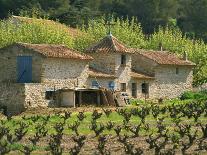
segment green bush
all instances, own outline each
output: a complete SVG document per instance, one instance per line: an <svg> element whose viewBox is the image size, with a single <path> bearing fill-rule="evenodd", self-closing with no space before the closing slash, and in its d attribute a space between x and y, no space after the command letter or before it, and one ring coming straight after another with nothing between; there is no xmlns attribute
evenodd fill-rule
<svg viewBox="0 0 207 155"><path fill-rule="evenodd" d="M181 95L180 99L183 100L193 99L198 100L207 100L207 92L205 91L197 92L187 91L189 92L185 92Z"/></svg>
<svg viewBox="0 0 207 155"><path fill-rule="evenodd" d="M145 101L140 99L130 99L130 105L134 105L135 106L140 105L145 103Z"/></svg>

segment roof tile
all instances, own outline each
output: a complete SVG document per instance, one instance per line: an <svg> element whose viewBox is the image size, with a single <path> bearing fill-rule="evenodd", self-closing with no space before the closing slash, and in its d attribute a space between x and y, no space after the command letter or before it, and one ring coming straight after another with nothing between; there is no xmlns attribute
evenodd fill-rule
<svg viewBox="0 0 207 155"><path fill-rule="evenodd" d="M137 51L133 53L137 54L135 55L139 54L147 58L152 60L161 65L177 65L190 66L194 66L196 65L192 62L187 60L187 61L180 58L176 55L176 54L165 51L148 51L137 49L132 49L134 50L130 49L133 51Z"/></svg>
<svg viewBox="0 0 207 155"><path fill-rule="evenodd" d="M109 78L116 78L116 76L111 74L100 71L96 69L90 67L89 72L89 76L92 77L96 77Z"/></svg>
<svg viewBox="0 0 207 155"><path fill-rule="evenodd" d="M87 50L86 48L86 52L90 53L97 52L112 52L127 53L131 53L131 50L124 45L120 42L119 43L118 39L113 36L109 36L111 35L104 37L102 40L88 48Z"/></svg>
<svg viewBox="0 0 207 155"><path fill-rule="evenodd" d="M25 48L33 50L41 54L46 57L57 58L61 58L74 59L87 60L91 60L94 59L90 56L79 52L72 49L70 49L63 45L58 45L42 44L36 44L20 43L15 43L19 46L21 46Z"/></svg>

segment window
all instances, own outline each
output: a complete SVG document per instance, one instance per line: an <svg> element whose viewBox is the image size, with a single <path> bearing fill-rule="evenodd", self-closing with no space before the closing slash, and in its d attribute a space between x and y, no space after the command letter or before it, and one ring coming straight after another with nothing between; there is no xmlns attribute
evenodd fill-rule
<svg viewBox="0 0 207 155"><path fill-rule="evenodd" d="M121 92L126 92L126 83L122 83L120 84L121 88Z"/></svg>
<svg viewBox="0 0 207 155"><path fill-rule="evenodd" d="M98 82L94 80L93 82L92 80L92 87L95 88L99 88L99 86Z"/></svg>
<svg viewBox="0 0 207 155"><path fill-rule="evenodd" d="M46 91L45 94L45 99L48 100L53 100L55 96L55 91Z"/></svg>
<svg viewBox="0 0 207 155"><path fill-rule="evenodd" d="M179 74L179 68L176 68L176 74Z"/></svg>
<svg viewBox="0 0 207 155"><path fill-rule="evenodd" d="M149 92L149 84L147 83L143 83L142 86L142 93L144 94L148 94Z"/></svg>
<svg viewBox="0 0 207 155"><path fill-rule="evenodd" d="M126 65L126 55L121 55L121 65Z"/></svg>
<svg viewBox="0 0 207 155"><path fill-rule="evenodd" d="M109 89L114 90L115 86L115 85L114 81L110 81L108 85Z"/></svg>

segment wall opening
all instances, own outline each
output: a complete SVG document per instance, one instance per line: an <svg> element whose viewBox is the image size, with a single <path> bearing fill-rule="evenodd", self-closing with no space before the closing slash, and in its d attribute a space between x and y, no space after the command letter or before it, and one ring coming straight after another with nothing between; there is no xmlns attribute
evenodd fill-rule
<svg viewBox="0 0 207 155"><path fill-rule="evenodd" d="M121 55L121 65L126 65L126 55Z"/></svg>
<svg viewBox="0 0 207 155"><path fill-rule="evenodd" d="M121 83L120 86L121 92L126 92L126 83Z"/></svg>
<svg viewBox="0 0 207 155"><path fill-rule="evenodd" d="M142 94L149 94L149 84L147 83L142 83Z"/></svg>

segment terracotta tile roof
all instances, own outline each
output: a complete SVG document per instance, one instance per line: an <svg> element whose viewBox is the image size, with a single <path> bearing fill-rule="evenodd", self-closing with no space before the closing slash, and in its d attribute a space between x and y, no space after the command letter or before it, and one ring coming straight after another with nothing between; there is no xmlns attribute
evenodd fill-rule
<svg viewBox="0 0 207 155"><path fill-rule="evenodd" d="M87 60L91 60L94 59L90 56L79 52L72 49L70 49L63 45L58 45L42 44L36 44L20 43L16 43L17 46L20 46L29 49L33 50L41 54L46 57L57 58L63 58L72 59Z"/></svg>
<svg viewBox="0 0 207 155"><path fill-rule="evenodd" d="M152 60L161 65L176 65L191 66L195 66L196 64L192 62L187 60L188 61L181 59L183 58L178 57L176 54L165 51L148 51L137 49L135 49L133 50L136 55L139 54L147 58Z"/></svg>
<svg viewBox="0 0 207 155"><path fill-rule="evenodd" d="M150 79L148 80L153 79L151 80L155 79L155 77L151 75L151 76L148 75L134 70L132 71L131 72L131 77L139 79Z"/></svg>
<svg viewBox="0 0 207 155"><path fill-rule="evenodd" d="M127 53L131 53L131 50L124 45L120 42L119 43L118 39L113 36L109 36L109 35L105 37L102 40L88 48L87 50L86 48L86 52L90 53L97 52L107 52L105 53L112 52Z"/></svg>
<svg viewBox="0 0 207 155"><path fill-rule="evenodd" d="M96 77L109 78L116 78L116 76L111 74L106 73L98 70L90 67L89 70L89 77Z"/></svg>
<svg viewBox="0 0 207 155"><path fill-rule="evenodd" d="M41 23L48 24L57 25L55 26L62 28L60 29L65 29L68 34L74 37L77 37L81 35L83 33L77 29L70 27L67 26L56 21L44 19L32 18L17 16L11 16L10 20L13 20L11 21L18 23L16 22L20 22L31 23L33 21Z"/></svg>

